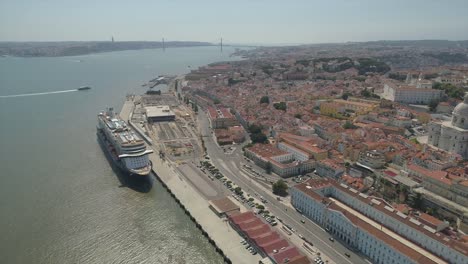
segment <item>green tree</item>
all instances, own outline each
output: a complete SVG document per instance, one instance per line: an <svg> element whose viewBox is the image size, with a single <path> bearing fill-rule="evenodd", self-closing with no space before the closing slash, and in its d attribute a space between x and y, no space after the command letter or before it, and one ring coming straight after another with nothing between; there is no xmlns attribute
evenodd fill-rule
<svg viewBox="0 0 468 264"><path fill-rule="evenodd" d="M262 127L259 125L255 124L251 124L250 126L249 124L248 131L253 134L257 133L261 133L262 131Z"/></svg>
<svg viewBox="0 0 468 264"><path fill-rule="evenodd" d="M250 136L253 143L266 143L268 139L266 135L264 133L260 132L260 133L251 134L251 136Z"/></svg>
<svg viewBox="0 0 468 264"><path fill-rule="evenodd" d="M287 106L285 102L281 102L277 103L274 103L273 105L275 109L285 111L287 110Z"/></svg>
<svg viewBox="0 0 468 264"><path fill-rule="evenodd" d="M295 118L300 119L302 118L302 114L298 113L297 112L294 116Z"/></svg>
<svg viewBox="0 0 468 264"><path fill-rule="evenodd" d="M432 112L436 112L435 111L439 103L439 101L437 100L431 100L428 105L429 106L429 110Z"/></svg>
<svg viewBox="0 0 468 264"><path fill-rule="evenodd" d="M348 100L348 99L351 94L348 92L347 92L343 93L344 94L340 97L344 100Z"/></svg>
<svg viewBox="0 0 468 264"><path fill-rule="evenodd" d="M267 103L265 104L269 104L270 100L269 102L269 97L267 96L262 96L260 100L260 104Z"/></svg>
<svg viewBox="0 0 468 264"><path fill-rule="evenodd" d="M288 187L286 183L282 180L281 179L274 183L273 182L272 189L274 194L282 196L286 196L287 195L287 191Z"/></svg>
<svg viewBox="0 0 468 264"><path fill-rule="evenodd" d="M436 82L434 83L433 84L433 88L436 89L440 90L444 90L447 95L448 96L452 98L461 99L462 99L465 93L464 89L460 87L458 87L449 83L441 84L443 83Z"/></svg>
<svg viewBox="0 0 468 264"><path fill-rule="evenodd" d="M241 188L242 187L236 187L235 189L234 187L234 192L239 195L243 194L243 192Z"/></svg>
<svg viewBox="0 0 468 264"><path fill-rule="evenodd" d="M344 129L353 129L357 128L354 124L347 120L343 126Z"/></svg>
<svg viewBox="0 0 468 264"><path fill-rule="evenodd" d="M272 170L272 166L271 162L268 161L265 166L265 170L267 174L271 174Z"/></svg>
<svg viewBox="0 0 468 264"><path fill-rule="evenodd" d="M365 89L361 91L361 96L365 97L367 98L371 96L371 92L367 90L369 89L366 88Z"/></svg>

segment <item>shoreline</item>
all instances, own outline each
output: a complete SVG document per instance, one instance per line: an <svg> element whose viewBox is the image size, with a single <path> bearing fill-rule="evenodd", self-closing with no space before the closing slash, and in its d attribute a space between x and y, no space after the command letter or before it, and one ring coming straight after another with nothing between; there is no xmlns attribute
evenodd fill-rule
<svg viewBox="0 0 468 264"><path fill-rule="evenodd" d="M141 135L148 144L156 152L148 155L153 164L152 171L155 177L195 224L196 226L208 240L208 241L223 258L225 263L237 263L244 264L257 263L261 259L261 255L252 255L239 242L244 239L232 228L226 220L218 217L209 207L209 201L205 198L197 191L195 186L178 171L174 164L161 159L158 154L158 149L155 148L152 141L148 142L148 138L141 129L136 129L137 133ZM128 119L132 116L134 105L133 98L126 98L120 114L122 119L128 122L132 128L138 128ZM174 92L171 88L167 92ZM185 75L178 75L179 78Z"/></svg>

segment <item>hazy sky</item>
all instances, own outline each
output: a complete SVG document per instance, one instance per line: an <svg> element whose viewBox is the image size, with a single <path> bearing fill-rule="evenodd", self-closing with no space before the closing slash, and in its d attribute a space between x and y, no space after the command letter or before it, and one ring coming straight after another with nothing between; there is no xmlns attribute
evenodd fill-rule
<svg viewBox="0 0 468 264"><path fill-rule="evenodd" d="M163 37L167 40L189 40L217 42L221 36L226 43L312 43L381 40L418 39L437 39L464 40L468 39L468 0L322 0L205 0L170 0L165 1L151 0L0 0L0 41L109 40L112 34L116 40L159 40Z"/></svg>

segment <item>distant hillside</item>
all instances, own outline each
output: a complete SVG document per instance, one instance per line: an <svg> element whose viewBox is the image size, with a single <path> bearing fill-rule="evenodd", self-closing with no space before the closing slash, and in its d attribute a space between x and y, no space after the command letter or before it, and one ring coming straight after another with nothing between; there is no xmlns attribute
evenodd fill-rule
<svg viewBox="0 0 468 264"><path fill-rule="evenodd" d="M104 52L130 50L162 48L162 42L138 41L115 42L105 41L101 42L0 42L0 56L36 57L46 57L69 56L83 55L87 54ZM165 47L182 47L205 46L210 46L214 44L206 42L182 41L171 41L169 42L165 42Z"/></svg>

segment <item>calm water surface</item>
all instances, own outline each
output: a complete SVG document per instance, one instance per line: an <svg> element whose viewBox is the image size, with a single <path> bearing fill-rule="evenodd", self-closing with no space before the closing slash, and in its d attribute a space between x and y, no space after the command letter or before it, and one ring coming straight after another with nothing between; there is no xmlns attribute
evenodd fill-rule
<svg viewBox="0 0 468 264"><path fill-rule="evenodd" d="M215 47L198 47L161 50L147 50L106 53L74 57L44 58L0 58L0 259L0 263L222 263L222 259L156 180L150 180L134 182L112 169L108 161L97 143L95 133L96 113L108 106L120 109L127 93L141 93L145 90L140 85L160 74L178 74L188 72L188 66L194 67L221 60L229 60L229 54L234 50L226 50L222 53ZM1 96L73 89L88 84L93 87L90 91L6 98Z"/></svg>

